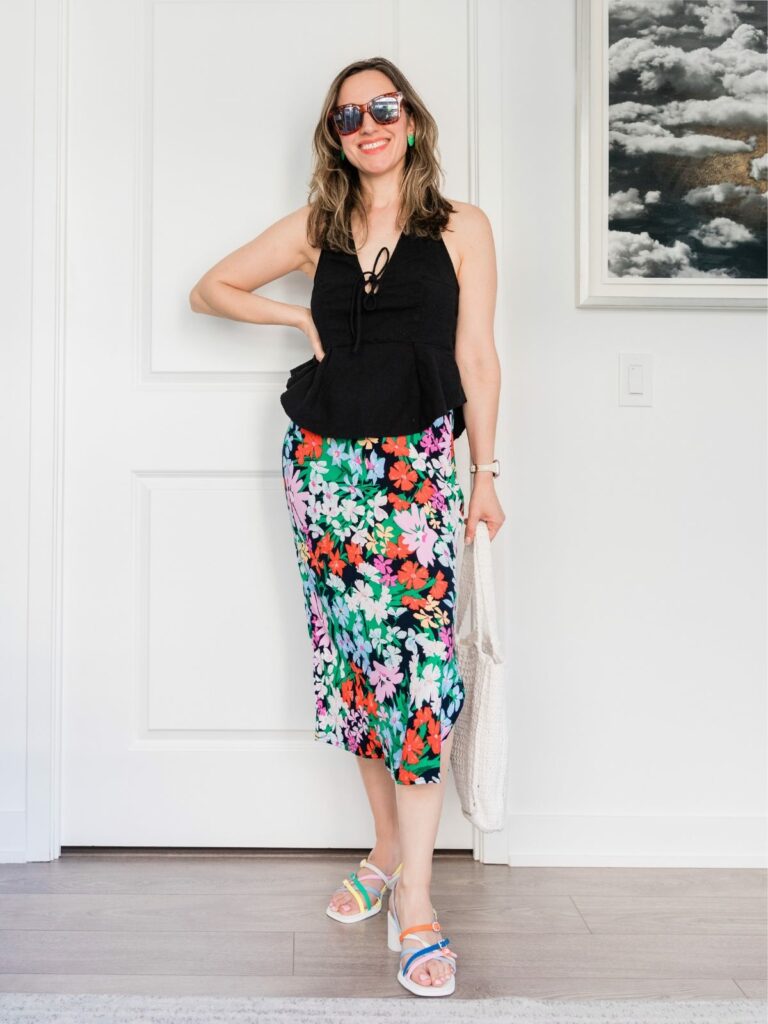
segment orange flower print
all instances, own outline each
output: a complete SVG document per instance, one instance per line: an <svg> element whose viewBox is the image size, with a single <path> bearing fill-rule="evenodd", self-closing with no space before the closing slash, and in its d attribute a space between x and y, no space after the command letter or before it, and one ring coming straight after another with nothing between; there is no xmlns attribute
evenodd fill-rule
<svg viewBox="0 0 768 1024"><path fill-rule="evenodd" d="M414 500L419 504L423 505L428 503L432 498L435 493L435 488L431 480L425 479L419 487L414 496Z"/></svg>
<svg viewBox="0 0 768 1024"><path fill-rule="evenodd" d="M417 473L405 460L398 460L391 468L389 472L389 478L404 491L412 489L418 477Z"/></svg>
<svg viewBox="0 0 768 1024"><path fill-rule="evenodd" d="M411 728L407 730L405 739L403 745L403 760L408 763L413 764L419 762L424 746L424 742L416 729Z"/></svg>
<svg viewBox="0 0 768 1024"><path fill-rule="evenodd" d="M409 445L406 436L398 437L386 437L382 446L384 452L396 456L403 456L409 453Z"/></svg>
<svg viewBox="0 0 768 1024"><path fill-rule="evenodd" d="M441 746L441 733L440 724L436 719L431 719L427 725L427 738L431 751L435 754L440 752Z"/></svg>
<svg viewBox="0 0 768 1024"><path fill-rule="evenodd" d="M391 506L396 509L401 510L409 508L412 502L395 492L390 492L388 499Z"/></svg>
<svg viewBox="0 0 768 1024"><path fill-rule="evenodd" d="M420 589L424 587L428 577L428 573L427 569L416 562L408 560L404 562L398 574L398 582L410 589Z"/></svg>
<svg viewBox="0 0 768 1024"><path fill-rule="evenodd" d="M449 583L442 570L437 570L435 581L430 589L429 594L438 601L444 597L448 589Z"/></svg>
<svg viewBox="0 0 768 1024"><path fill-rule="evenodd" d="M328 562L329 571L339 576L343 572L344 566L347 564L339 555L338 551L334 550Z"/></svg>
<svg viewBox="0 0 768 1024"><path fill-rule="evenodd" d="M425 722L433 721L433 716L431 708L429 705L425 704L416 713L413 719L414 725L417 728Z"/></svg>
<svg viewBox="0 0 768 1024"><path fill-rule="evenodd" d="M350 563L356 565L362 563L362 552L359 544L353 543L348 543L346 546L347 558Z"/></svg>

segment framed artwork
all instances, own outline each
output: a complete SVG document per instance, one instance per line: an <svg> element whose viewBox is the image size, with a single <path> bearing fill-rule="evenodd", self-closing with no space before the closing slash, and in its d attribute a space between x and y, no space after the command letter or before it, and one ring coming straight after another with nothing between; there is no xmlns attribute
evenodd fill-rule
<svg viewBox="0 0 768 1024"><path fill-rule="evenodd" d="M767 75L768 2L764 0L577 0L577 200L576 305L582 307L766 308L768 295L768 136Z"/></svg>

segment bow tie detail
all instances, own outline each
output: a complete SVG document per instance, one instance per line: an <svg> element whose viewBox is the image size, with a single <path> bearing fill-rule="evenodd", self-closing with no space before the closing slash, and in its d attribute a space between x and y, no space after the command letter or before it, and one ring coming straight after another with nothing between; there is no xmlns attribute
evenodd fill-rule
<svg viewBox="0 0 768 1024"><path fill-rule="evenodd" d="M390 254L388 247L383 246L377 254L372 270L361 272L356 281L353 289L349 320L350 330L354 339L353 352L358 350L362 336L362 309L371 310L376 307L376 288L389 262ZM377 272L376 268L382 253L387 255L381 270ZM366 285L369 281L371 285L371 291L366 291Z"/></svg>

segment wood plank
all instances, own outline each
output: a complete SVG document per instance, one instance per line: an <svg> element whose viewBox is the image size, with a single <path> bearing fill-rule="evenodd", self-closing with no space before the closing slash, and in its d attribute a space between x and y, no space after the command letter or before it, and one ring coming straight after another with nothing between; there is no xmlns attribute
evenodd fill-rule
<svg viewBox="0 0 768 1024"><path fill-rule="evenodd" d="M27 893L19 895L0 895L0 920L6 929L141 931L261 931L270 932L293 931L323 932L327 941L334 941L341 927L373 928L374 918L357 926L341 924L326 916L325 909L331 891L319 887L311 894L285 887L283 891L252 895L216 895L191 893L180 895L101 895L70 893ZM485 892L472 896L433 896L438 910L443 906L468 929L510 932L589 932L571 898L565 897L538 897L496 896ZM384 910L377 915L384 922L387 904L385 899Z"/></svg>
<svg viewBox="0 0 768 1024"><path fill-rule="evenodd" d="M0 893L43 892L175 893L192 892L239 893L262 893L272 891L276 885L291 886L307 893L338 885L349 870L356 869L368 851L333 852L300 856L187 856L139 855L63 857L51 862L0 865ZM653 868L537 868L482 865L465 853L436 855L433 866L434 893L470 894L476 890L514 895L563 896L647 896L768 898L768 872L763 869Z"/></svg>
<svg viewBox="0 0 768 1024"><path fill-rule="evenodd" d="M733 980L748 998L768 1000L768 980L764 979L744 979L738 978Z"/></svg>
<svg viewBox="0 0 768 1024"><path fill-rule="evenodd" d="M231 932L226 931L186 932L176 930L160 932L134 931L79 931L1 930L0 935L0 973L103 974L230 974L279 975L292 973L293 935L289 932Z"/></svg>
<svg viewBox="0 0 768 1024"><path fill-rule="evenodd" d="M614 897L574 896L573 901L583 917L589 930L594 933L615 933L638 934L645 932L671 934L695 933L720 934L744 934L765 935L767 920L765 900L753 898L699 897L695 898L675 897Z"/></svg>
<svg viewBox="0 0 768 1024"><path fill-rule="evenodd" d="M531 934L521 935L466 931L459 921L447 915L442 919L444 936L448 936L457 955L459 968L483 972L488 976L512 978L518 976L573 977L676 978L724 979L739 976L759 979L766 976L766 942L755 936L733 935L609 935ZM342 935L332 944L323 941L323 933L296 933L294 973L302 975L317 976L348 970L352 967L364 970L368 959L367 949L355 943L354 937Z"/></svg>

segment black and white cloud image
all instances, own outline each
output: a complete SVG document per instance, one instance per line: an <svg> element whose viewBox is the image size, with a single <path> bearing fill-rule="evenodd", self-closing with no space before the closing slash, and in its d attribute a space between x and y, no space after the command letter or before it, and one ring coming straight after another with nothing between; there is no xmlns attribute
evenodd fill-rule
<svg viewBox="0 0 768 1024"><path fill-rule="evenodd" d="M768 55L768 0L608 0L609 47L608 52L608 276L613 277L699 277L762 280L768 278Z"/></svg>

